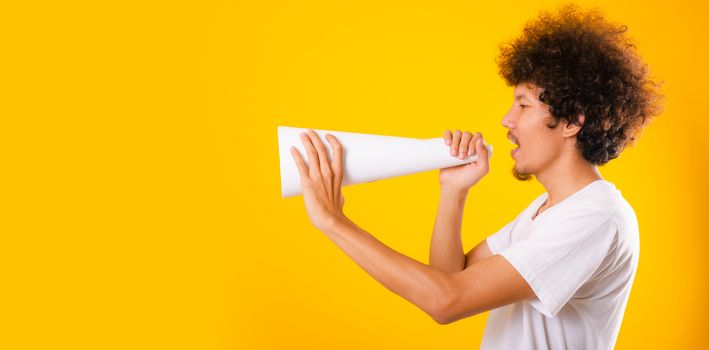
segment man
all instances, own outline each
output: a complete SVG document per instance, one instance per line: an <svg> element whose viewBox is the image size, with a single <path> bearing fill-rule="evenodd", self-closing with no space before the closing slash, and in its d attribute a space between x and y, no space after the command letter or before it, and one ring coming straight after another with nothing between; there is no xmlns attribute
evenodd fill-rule
<svg viewBox="0 0 709 350"><path fill-rule="evenodd" d="M639 254L638 226L634 211L613 184L602 179L597 167L617 157L652 117L659 114L661 96L655 83L648 78L646 68L623 33L627 28L608 23L596 10L584 12L571 4L554 13L542 12L536 21L528 23L522 36L501 50L497 64L508 85L514 85L513 104L502 120L509 139L517 146L510 153L515 162L513 173L520 181L536 177L546 190L511 222L464 254L460 234L463 209L468 190L487 174L490 166L482 134L447 130L444 135L452 156L479 155L476 162L440 170L441 198L430 248L430 265L423 264L391 249L349 220L342 212L344 200L340 191L343 173L342 147L333 135L325 135L333 151L333 160L329 159L324 144L313 130L303 133L302 138L310 162L309 167L294 147L291 151L300 173L306 208L310 220L359 265L384 286L416 305L441 325L491 310L482 342L484 349L608 349L614 346L637 267Z"/></svg>

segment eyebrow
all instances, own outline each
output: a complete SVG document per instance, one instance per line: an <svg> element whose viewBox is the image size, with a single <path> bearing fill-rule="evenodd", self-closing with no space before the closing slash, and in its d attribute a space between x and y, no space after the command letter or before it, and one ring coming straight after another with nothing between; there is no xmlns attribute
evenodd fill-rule
<svg viewBox="0 0 709 350"><path fill-rule="evenodd" d="M526 95L520 94L519 94L515 96L515 101L520 101L518 100L524 99L529 101L529 99Z"/></svg>

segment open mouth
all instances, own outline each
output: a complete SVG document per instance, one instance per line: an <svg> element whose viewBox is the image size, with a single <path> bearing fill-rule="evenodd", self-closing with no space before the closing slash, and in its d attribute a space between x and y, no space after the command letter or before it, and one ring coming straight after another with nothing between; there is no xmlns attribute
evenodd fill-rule
<svg viewBox="0 0 709 350"><path fill-rule="evenodd" d="M511 150L511 156L514 157L514 156L517 152L519 149L519 143L516 137L515 137L511 134L508 131L507 137L516 147Z"/></svg>

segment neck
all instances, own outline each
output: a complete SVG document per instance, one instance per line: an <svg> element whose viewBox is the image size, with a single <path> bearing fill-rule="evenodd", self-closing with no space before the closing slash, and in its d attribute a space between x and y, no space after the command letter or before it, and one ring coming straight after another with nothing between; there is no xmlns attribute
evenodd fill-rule
<svg viewBox="0 0 709 350"><path fill-rule="evenodd" d="M548 167L542 171L535 174L536 177L546 190L548 194L547 206L553 205L563 200L592 182L602 178L596 166L588 162L576 151L560 156Z"/></svg>

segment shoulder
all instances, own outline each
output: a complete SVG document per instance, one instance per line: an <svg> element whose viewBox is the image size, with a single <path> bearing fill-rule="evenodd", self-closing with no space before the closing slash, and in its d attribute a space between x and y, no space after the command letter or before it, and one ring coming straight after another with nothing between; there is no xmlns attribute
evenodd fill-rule
<svg viewBox="0 0 709 350"><path fill-rule="evenodd" d="M623 196L620 190L612 183L604 180L600 180L589 185L587 189L583 192L572 206L592 210L614 222L617 228L621 229L630 225L637 225L637 219L634 210L630 204Z"/></svg>
<svg viewBox="0 0 709 350"><path fill-rule="evenodd" d="M623 196L621 192L613 183L603 180L592 183L567 209L574 211L579 215L586 216L593 216L597 219L586 221L590 225L595 226L597 230L605 231L605 234L610 234L615 242L614 244L620 253L625 251L626 253L635 252L636 256L639 249L639 234L637 218L634 210L630 204Z"/></svg>
<svg viewBox="0 0 709 350"><path fill-rule="evenodd" d="M613 183L603 180L598 180L588 185L579 192L572 202L572 207L582 208L586 208L608 214L609 215L618 209L618 208L624 200L621 195L620 192Z"/></svg>

